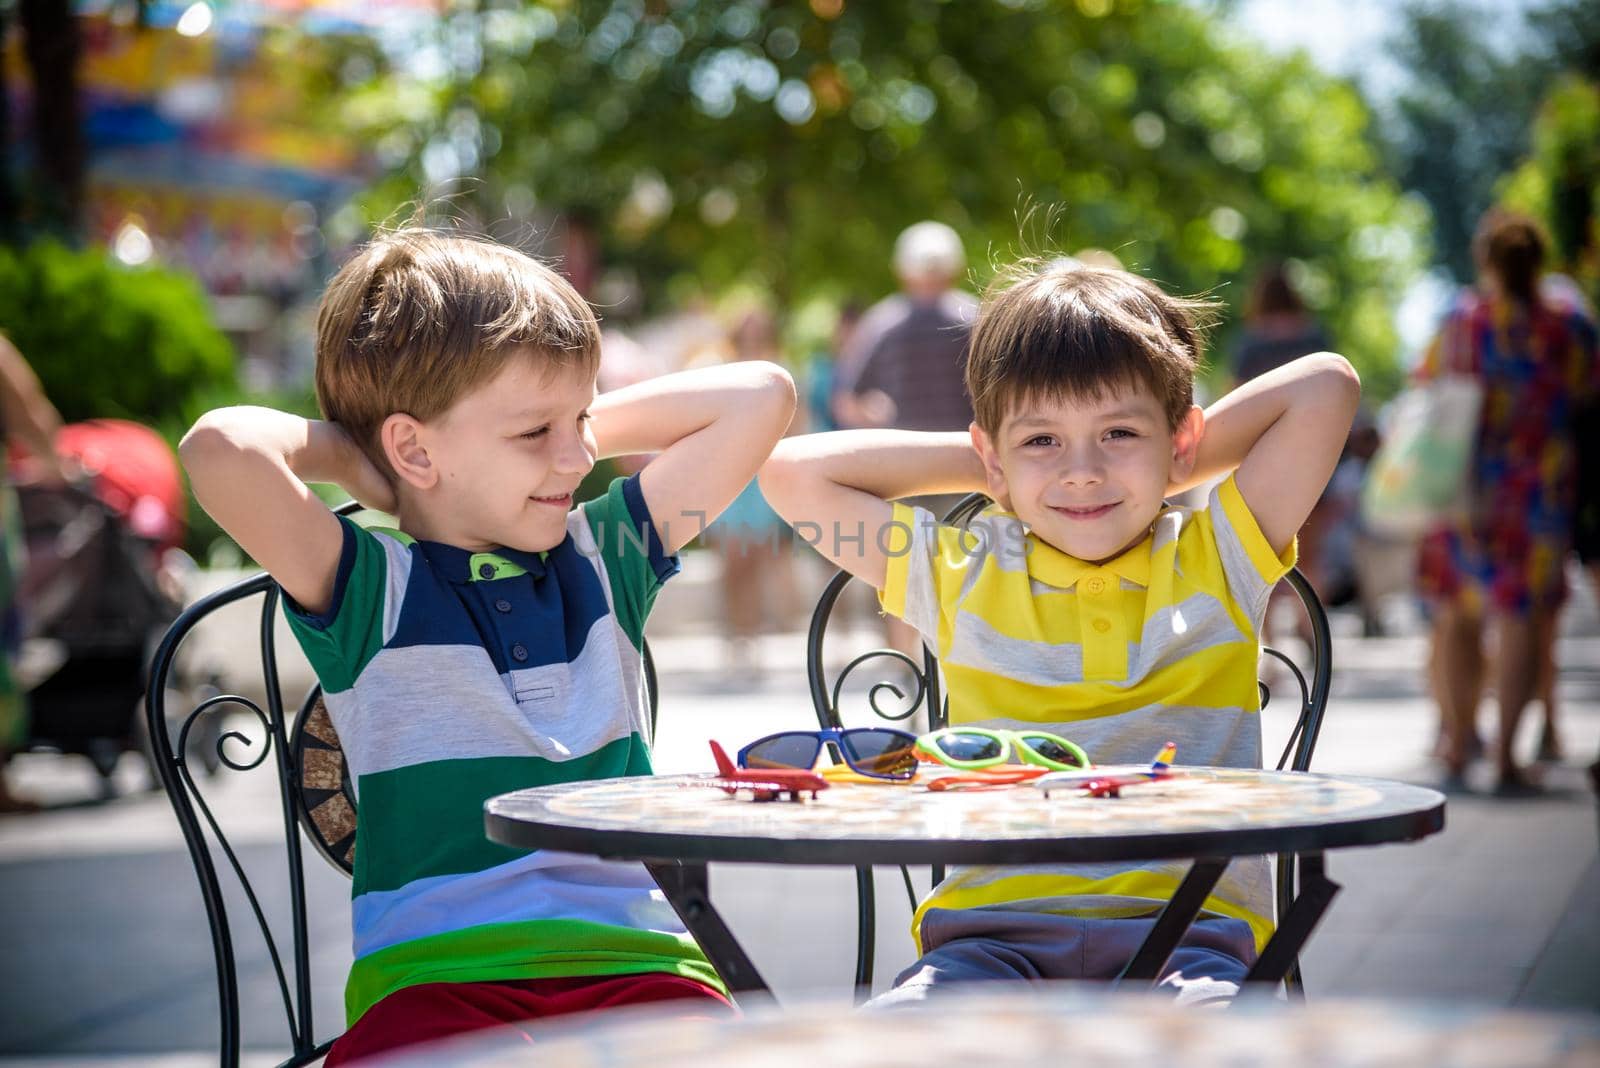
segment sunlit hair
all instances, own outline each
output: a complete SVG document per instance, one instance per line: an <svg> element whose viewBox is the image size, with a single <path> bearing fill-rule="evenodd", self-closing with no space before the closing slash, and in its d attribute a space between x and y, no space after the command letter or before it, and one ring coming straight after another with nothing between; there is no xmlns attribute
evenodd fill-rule
<svg viewBox="0 0 1600 1068"><path fill-rule="evenodd" d="M340 424L382 472L391 472L378 438L387 416L401 411L423 421L438 417L465 393L493 377L511 356L526 354L548 366L594 375L599 365L599 329L592 309L564 278L520 251L485 239L454 232L406 226L380 235L358 251L338 272L325 290L318 313L315 378L317 399L325 417Z"/></svg>
<svg viewBox="0 0 1600 1068"><path fill-rule="evenodd" d="M1546 251L1546 242L1536 222L1530 217L1501 209L1492 209L1480 219L1473 241L1474 254L1480 268L1492 271L1507 295L1526 304L1535 303L1539 276L1543 268Z"/></svg>
<svg viewBox="0 0 1600 1068"><path fill-rule="evenodd" d="M1193 404L1193 379L1199 367L1204 331L1211 319L1214 301L1170 296L1153 283L1131 272L1084 266L1069 260L1027 262L1006 270L989 288L971 338L966 378L978 425L994 437L1007 414L1031 402L1102 400L1117 390L1147 386L1163 406L1170 429L1176 429Z"/></svg>

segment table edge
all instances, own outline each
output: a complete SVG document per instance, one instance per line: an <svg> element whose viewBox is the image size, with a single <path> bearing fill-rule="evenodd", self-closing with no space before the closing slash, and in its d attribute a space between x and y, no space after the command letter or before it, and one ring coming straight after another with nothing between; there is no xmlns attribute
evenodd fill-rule
<svg viewBox="0 0 1600 1068"><path fill-rule="evenodd" d="M493 809L493 798L485 805L484 830L491 841L516 848L557 850L620 860L787 864L825 866L864 866L910 864L1019 864L1130 861L1206 856L1228 857L1269 853L1300 853L1418 840L1443 830L1446 799L1436 793L1436 802L1426 808L1362 818L1267 827L1057 838L904 840L856 837L848 839L720 835L642 830L581 828L508 816Z"/></svg>

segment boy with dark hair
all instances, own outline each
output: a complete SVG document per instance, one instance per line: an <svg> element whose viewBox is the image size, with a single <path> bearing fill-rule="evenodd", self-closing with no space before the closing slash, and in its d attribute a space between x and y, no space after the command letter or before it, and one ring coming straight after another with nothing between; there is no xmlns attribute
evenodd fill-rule
<svg viewBox="0 0 1600 1068"><path fill-rule="evenodd" d="M563 278L516 250L473 238L412 228L382 236L355 255L329 284L318 319L317 391L325 422L260 408L226 408L202 416L180 447L199 502L283 587L290 624L317 672L360 799L353 882L354 962L345 993L349 1032L334 1045L329 1064L473 1029L592 1008L679 998L724 1001L725 988L641 865L498 847L484 838L482 803L499 792L541 784L650 773L650 730L641 659L643 625L661 584L679 569L674 554L737 495L788 425L796 402L792 380L775 364L752 362L670 376L596 397L599 336L594 314ZM336 482L365 504L396 514L399 530L366 529L331 513L305 483ZM614 481L604 495L574 508L573 495L599 456L660 453L639 475Z"/></svg>
<svg viewBox="0 0 1600 1068"><path fill-rule="evenodd" d="M1203 412L1191 401L1205 303L1177 298L1128 272L1057 263L1020 269L1001 281L981 311L972 339L966 378L977 419L965 435L855 430L782 442L761 473L762 490L787 521L821 524L821 552L879 590L884 611L910 622L939 657L947 680L951 724L1054 730L1080 743L1097 763L1145 762L1170 739L1185 763L1260 767L1257 678L1260 630L1271 588L1294 563L1294 537L1334 468L1359 399L1359 381L1347 361L1328 352L1305 357L1246 384ZM913 932L923 955L880 1001L919 1000L941 984L991 978L1113 978L1124 967L1184 874L1185 864L1161 863L958 869L917 909ZM1186 1002L1232 996L1272 926L1271 877L1264 857L1234 860L1170 961L1160 983ZM984 490L998 503L961 532L894 498ZM1228 472L1203 510L1168 507L1163 497Z"/></svg>

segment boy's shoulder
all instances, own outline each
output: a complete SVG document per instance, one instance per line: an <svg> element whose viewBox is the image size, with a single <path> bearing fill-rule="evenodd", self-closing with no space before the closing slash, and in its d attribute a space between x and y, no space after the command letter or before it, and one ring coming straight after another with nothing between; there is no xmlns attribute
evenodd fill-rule
<svg viewBox="0 0 1600 1068"><path fill-rule="evenodd" d="M379 524L361 524L349 517L340 517L355 531L361 534L370 535L379 540L392 542L408 550L415 546L419 539L397 527Z"/></svg>

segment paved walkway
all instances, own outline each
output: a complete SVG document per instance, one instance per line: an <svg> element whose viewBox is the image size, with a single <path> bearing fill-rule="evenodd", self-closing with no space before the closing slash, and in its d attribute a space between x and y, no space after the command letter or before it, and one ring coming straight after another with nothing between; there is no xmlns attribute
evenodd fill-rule
<svg viewBox="0 0 1600 1068"><path fill-rule="evenodd" d="M1422 843L1332 853L1329 874L1344 887L1309 947L1305 960L1310 996L1397 997L1600 1010L1600 852L1597 848L1597 808L1580 766L1600 751L1600 624L1586 605L1574 615L1560 650L1565 737L1573 763L1547 768L1548 794L1537 800L1508 802L1473 793L1451 797L1445 832ZM63 806L32 817L0 819L0 1056L0 1064L204 1064L215 1040L215 991L209 941L195 880L163 795L138 792L106 805L85 804L94 786L85 763L31 755L14 764L22 788ZM720 643L692 632L653 638L664 675L658 765L664 772L703 769L708 736L735 743L771 729L813 722L801 671L802 633L765 637L755 654L765 673L752 682L726 670ZM847 1001L854 942L853 887L848 873L836 870L717 866L711 875L719 903L780 996L807 993ZM1335 691L1315 767L1429 783L1438 777L1424 756L1433 738L1433 712L1420 687L1420 638L1340 639L1336 649ZM349 960L346 880L313 857L309 859L320 1033L332 1033L340 1018L340 984ZM275 871L282 837L268 774L226 772L212 784L214 805L252 871ZM285 1043L275 983L260 945L245 934L240 942L246 1042L268 1064ZM908 911L897 871L880 872L879 987L909 960ZM282 889L268 881L263 904L275 920L287 915ZM143 772L128 759L118 773L125 786L138 788ZM235 894L228 901L236 925L248 924L248 906ZM1269 743L1288 728L1267 712ZM876 631L867 625L853 639L866 644Z"/></svg>

